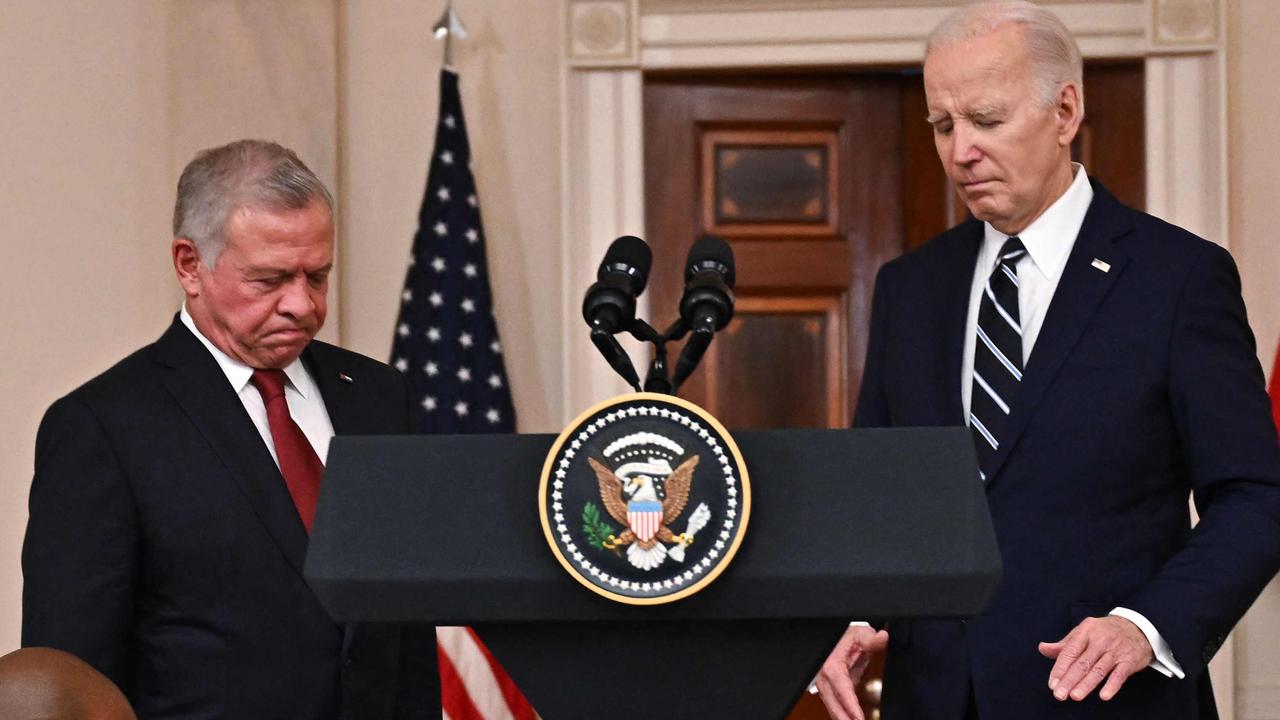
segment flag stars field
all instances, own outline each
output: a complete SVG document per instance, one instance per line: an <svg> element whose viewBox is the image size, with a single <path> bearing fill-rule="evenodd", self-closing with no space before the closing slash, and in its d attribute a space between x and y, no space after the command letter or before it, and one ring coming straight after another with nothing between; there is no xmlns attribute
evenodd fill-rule
<svg viewBox="0 0 1280 720"><path fill-rule="evenodd" d="M427 433L514 432L517 419L509 391L487 272L486 240L471 162L471 154L456 73L442 70L434 146L427 158L427 182L418 186L421 197L408 271L405 275L402 298L391 339L393 364L402 371L417 406L415 411L420 429ZM471 682L481 675L512 689L512 695L492 698L492 707L510 710L485 716L530 720L537 715L498 664L486 659L480 640L469 628L447 627L437 630L442 668L453 667L452 680L442 679L442 715L455 718L469 717ZM407 336L399 332L402 323L410 327Z"/></svg>

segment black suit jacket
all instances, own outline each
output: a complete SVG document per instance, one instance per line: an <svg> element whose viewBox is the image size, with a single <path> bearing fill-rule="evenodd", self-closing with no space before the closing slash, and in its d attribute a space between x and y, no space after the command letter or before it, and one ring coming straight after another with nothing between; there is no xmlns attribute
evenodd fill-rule
<svg viewBox="0 0 1280 720"><path fill-rule="evenodd" d="M82 657L122 687L141 718L297 718L301 719L423 717L439 711L433 632L378 625L341 626L331 620L301 575L308 537L270 453L216 361L191 332L176 319L163 336L52 405L39 428L24 557L23 645L57 647ZM372 360L316 340L302 355L320 390L335 431L340 434L406 434L410 428L409 397L399 372Z"/></svg>
<svg viewBox="0 0 1280 720"><path fill-rule="evenodd" d="M1095 182L1095 195L1028 362L999 450L988 469L986 491L1004 563L1004 577L984 613L971 621L921 620L891 623L883 703L885 720L962 718L971 691L982 720L1071 717L1171 720L1215 716L1205 665L1280 564L1280 453L1234 263L1226 250L1152 217L1125 207ZM970 289L983 226L971 220L884 267L877 278L867 364L855 422L859 427L964 425L959 378ZM1037 653L1038 642L1058 640L1085 617L1104 615L1118 605L1143 613L1169 643L1188 680L1168 679L1151 670L1140 671L1111 702L1057 703L1046 686L1052 662ZM1201 521L1191 530L1187 498L1193 491Z"/></svg>

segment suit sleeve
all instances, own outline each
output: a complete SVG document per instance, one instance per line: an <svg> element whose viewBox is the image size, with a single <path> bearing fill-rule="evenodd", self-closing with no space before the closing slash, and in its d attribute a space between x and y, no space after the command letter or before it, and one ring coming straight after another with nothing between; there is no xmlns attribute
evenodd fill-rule
<svg viewBox="0 0 1280 720"><path fill-rule="evenodd" d="M30 496L30 515L22 553L23 583L22 645L57 648L80 656L128 693L128 666L138 545L138 524L132 495L116 457L99 422L87 406L67 397L51 406L38 430L34 475Z"/></svg>
<svg viewBox="0 0 1280 720"><path fill-rule="evenodd" d="M1170 348L1169 397L1200 520L1186 544L1138 594L1124 605L1144 615L1168 642L1188 677L1201 672L1237 621L1280 567L1280 449L1253 337L1246 318L1238 273L1229 253L1215 245L1205 248L1181 295Z"/></svg>
<svg viewBox="0 0 1280 720"><path fill-rule="evenodd" d="M890 417L883 385L883 358L885 351L887 318L889 311L887 298L889 265L881 268L877 274L873 296L868 344L859 394L853 424L855 428L889 427Z"/></svg>

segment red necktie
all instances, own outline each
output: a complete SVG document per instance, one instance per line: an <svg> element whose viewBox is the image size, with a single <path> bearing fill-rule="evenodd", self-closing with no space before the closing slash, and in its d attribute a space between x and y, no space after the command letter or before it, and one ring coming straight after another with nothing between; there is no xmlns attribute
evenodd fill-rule
<svg viewBox="0 0 1280 720"><path fill-rule="evenodd" d="M281 369L255 369L251 377L251 382L261 394L265 407L281 473L306 530L310 533L316 508L323 470L323 464L303 432L291 416L284 393L285 375Z"/></svg>

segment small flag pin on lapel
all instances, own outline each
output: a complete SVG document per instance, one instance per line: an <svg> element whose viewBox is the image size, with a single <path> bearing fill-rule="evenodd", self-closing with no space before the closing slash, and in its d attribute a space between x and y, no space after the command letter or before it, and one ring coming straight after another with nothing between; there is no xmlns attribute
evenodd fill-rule
<svg viewBox="0 0 1280 720"><path fill-rule="evenodd" d="M344 373L339 373L338 376L341 380L349 384L354 384L354 381L352 377Z"/></svg>
<svg viewBox="0 0 1280 720"><path fill-rule="evenodd" d="M1110 271L1111 265L1103 260L1095 258L1092 262L1091 266L1105 273Z"/></svg>

